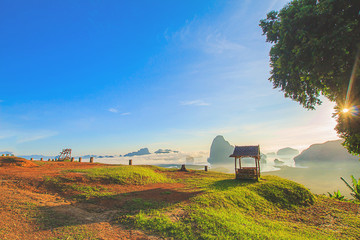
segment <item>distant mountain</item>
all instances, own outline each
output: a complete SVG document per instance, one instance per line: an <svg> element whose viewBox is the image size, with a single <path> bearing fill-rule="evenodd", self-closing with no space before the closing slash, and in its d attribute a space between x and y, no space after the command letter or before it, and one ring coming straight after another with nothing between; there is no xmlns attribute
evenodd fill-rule
<svg viewBox="0 0 360 240"><path fill-rule="evenodd" d="M135 156L146 155L151 153L149 152L148 148L143 148L139 150L138 151L129 153L124 155L126 157Z"/></svg>
<svg viewBox="0 0 360 240"><path fill-rule="evenodd" d="M116 156L110 155L107 155L103 156L96 156L96 158L113 158ZM87 156L83 158L90 158L90 155L85 155Z"/></svg>
<svg viewBox="0 0 360 240"><path fill-rule="evenodd" d="M82 158L88 158L93 157L97 158L99 156L95 155L83 155Z"/></svg>
<svg viewBox="0 0 360 240"><path fill-rule="evenodd" d="M334 141L330 141L320 144L315 144L311 145L308 149L304 150L301 154L294 158L296 164L310 163L325 162L335 162L354 161L358 161L359 157L351 155L341 144L343 140L336 140Z"/></svg>
<svg viewBox="0 0 360 240"><path fill-rule="evenodd" d="M230 145L230 143L224 139L224 137L220 135L219 135L214 138L210 150L210 156L207 161L211 164L218 164L231 163L233 160L229 156L233 153L234 149L234 146Z"/></svg>
<svg viewBox="0 0 360 240"><path fill-rule="evenodd" d="M277 153L277 155L286 155L290 156L288 155L294 156L299 154L299 151L296 149L292 149L294 148L286 147L288 148L283 148L278 150Z"/></svg>
<svg viewBox="0 0 360 240"><path fill-rule="evenodd" d="M158 149L158 150L153 153L159 154L166 153L177 153L180 151L175 151L168 149Z"/></svg>
<svg viewBox="0 0 360 240"><path fill-rule="evenodd" d="M13 154L13 152L7 151L3 151L1 152L0 153L0 157L2 154L6 154L4 155L9 154L9 155Z"/></svg>

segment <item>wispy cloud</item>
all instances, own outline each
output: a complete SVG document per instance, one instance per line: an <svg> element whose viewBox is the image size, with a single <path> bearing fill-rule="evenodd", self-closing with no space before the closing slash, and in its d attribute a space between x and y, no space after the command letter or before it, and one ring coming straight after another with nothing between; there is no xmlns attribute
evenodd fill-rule
<svg viewBox="0 0 360 240"><path fill-rule="evenodd" d="M5 131L2 129L0 129L1 133L0 135L0 139L5 139L10 138L16 136L16 133L10 130L5 130Z"/></svg>
<svg viewBox="0 0 360 240"><path fill-rule="evenodd" d="M47 138L58 135L58 132L52 131L40 131L42 132L32 133L25 133L18 136L17 143L22 143L34 141Z"/></svg>
<svg viewBox="0 0 360 240"><path fill-rule="evenodd" d="M184 101L180 102L180 105L184 105L185 107L185 105L200 106L208 106L211 104L202 100L192 100L190 101Z"/></svg>
<svg viewBox="0 0 360 240"><path fill-rule="evenodd" d="M113 113L117 113L120 111L118 109L114 108L109 108L108 111Z"/></svg>
<svg viewBox="0 0 360 240"><path fill-rule="evenodd" d="M118 114L122 116L130 115L132 113L128 112L121 112L116 108L109 108L108 110L109 112Z"/></svg>
<svg viewBox="0 0 360 240"><path fill-rule="evenodd" d="M209 33L206 37L206 38L205 42L201 42L202 47L205 52L213 54L220 54L226 51L231 51L233 55L234 50L235 51L241 51L245 49L246 49L246 47L236 42L231 41L226 38L225 36L220 33Z"/></svg>

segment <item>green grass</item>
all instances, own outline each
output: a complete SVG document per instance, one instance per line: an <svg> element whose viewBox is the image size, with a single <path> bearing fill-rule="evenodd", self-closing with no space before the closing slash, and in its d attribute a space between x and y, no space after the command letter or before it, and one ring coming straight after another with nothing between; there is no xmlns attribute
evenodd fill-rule
<svg viewBox="0 0 360 240"><path fill-rule="evenodd" d="M171 183L175 181L169 178L164 174L159 172L159 168L154 167L136 166L117 166L115 167L109 167L86 169L69 170L64 172L78 172L85 173L85 177L91 181L85 183L78 182L71 178L66 177L66 174L55 177L45 177L44 182L46 186L66 195L71 195L71 198L81 201L92 201L101 198L120 198L117 194L107 190L104 186L94 186L88 184L91 182L94 184L97 182L102 183L113 183L123 185L144 185L154 183Z"/></svg>
<svg viewBox="0 0 360 240"><path fill-rule="evenodd" d="M149 167L139 166L118 166L116 167L96 168L81 170L74 170L72 171L86 173L86 177L94 181L100 181L110 183L114 183L123 185L127 184L136 185L144 185L154 183L168 183L174 181L168 178L164 174L157 172Z"/></svg>
<svg viewBox="0 0 360 240"><path fill-rule="evenodd" d="M79 240L100 239L96 237L96 231L94 231L88 227L83 225L79 225L79 220L72 217L66 214L55 211L48 207L41 207L37 209L37 216L36 221L38 228L42 230L46 230L51 229L52 233L57 237L52 237L49 239L68 240Z"/></svg>
<svg viewBox="0 0 360 240"><path fill-rule="evenodd" d="M283 179L279 177L273 176L267 176L261 183L252 185L250 189L254 190L258 194L270 202L282 208L295 208L299 206L307 206L314 203L314 197L309 190L304 188L302 185L289 180Z"/></svg>
<svg viewBox="0 0 360 240"><path fill-rule="evenodd" d="M95 198L114 198L115 194L107 190L107 188L100 186L92 186L86 185L82 183L74 183L74 179L69 179L65 177L45 177L44 182L47 187L54 189L59 193L64 194L70 194L73 199L81 201L86 201L91 200Z"/></svg>
<svg viewBox="0 0 360 240"><path fill-rule="evenodd" d="M93 198L112 198L114 197L114 193L107 191L107 189L103 187L89 186L85 185L71 184L73 185L68 185L68 189L71 189L76 191L80 193L73 196L74 199L83 200L89 200Z"/></svg>
<svg viewBox="0 0 360 240"><path fill-rule="evenodd" d="M149 212L141 212L135 215L122 218L122 222L160 235L164 237L171 237L177 239L329 239L336 238L332 230L319 231L315 228L302 224L276 220L266 217L278 211L289 211L307 206L315 202L315 197L305 188L301 185L278 177L270 176L262 178L259 182L234 180L231 175L216 173L205 174L201 172L194 172L193 177L182 180L186 183L205 192L192 198L189 203L185 204L180 203L175 206L167 207ZM169 212L176 207L184 209L183 215L174 220L169 216Z"/></svg>
<svg viewBox="0 0 360 240"><path fill-rule="evenodd" d="M67 227L62 227L55 230L52 232L58 237L49 238L52 240L100 240L103 238L100 238L96 237L96 231L91 231L88 227L82 226L65 226Z"/></svg>
<svg viewBox="0 0 360 240"><path fill-rule="evenodd" d="M158 208L164 207L169 205L163 202L146 200L141 198L133 198L129 200L124 204L126 207L126 211L134 212L138 213L139 211L143 211L148 212Z"/></svg>
<svg viewBox="0 0 360 240"><path fill-rule="evenodd" d="M310 191L300 184L275 176L265 176L258 181L243 181L235 180L233 175L213 172L195 171L191 170L184 174L184 178L174 180L170 176L172 171L156 167L136 166L118 166L112 167L85 169L71 171L85 173L85 177L90 180L82 183L77 183L63 176L46 180L62 191L74 191L76 200L116 196L124 202L111 223L119 223L131 228L141 229L153 234L172 239L358 239L360 235L360 220L356 213L339 208L335 205L325 205L327 213L323 217L327 217L341 220L331 227L320 226L304 217L296 221L292 217L296 216L297 211L307 210L310 205L320 203L329 204L324 196L315 197ZM186 185L181 191L188 191L193 193L188 201L173 203L144 199L137 197L129 198L132 193L123 193L119 194L111 193L104 187L96 186L96 183L115 183L125 185L143 185L153 183L170 183L175 181ZM64 219L65 225L72 225L70 219ZM165 191L161 194L171 196L172 191Z"/></svg>

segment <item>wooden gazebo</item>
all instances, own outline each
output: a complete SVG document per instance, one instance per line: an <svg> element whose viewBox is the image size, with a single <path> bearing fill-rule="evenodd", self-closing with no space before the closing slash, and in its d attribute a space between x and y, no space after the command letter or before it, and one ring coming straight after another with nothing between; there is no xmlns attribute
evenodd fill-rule
<svg viewBox="0 0 360 240"><path fill-rule="evenodd" d="M235 148L233 154L229 156L235 158L235 169L236 179L251 179L258 180L260 177L260 149L259 145L255 146L235 146ZM243 158L254 158L255 162L255 167L242 167L241 162L242 157ZM239 160L239 168L237 168L237 160Z"/></svg>

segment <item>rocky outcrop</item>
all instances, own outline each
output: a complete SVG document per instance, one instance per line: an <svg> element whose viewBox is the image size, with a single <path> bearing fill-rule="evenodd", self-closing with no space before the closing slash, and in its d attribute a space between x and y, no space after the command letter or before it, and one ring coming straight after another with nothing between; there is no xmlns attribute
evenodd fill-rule
<svg viewBox="0 0 360 240"><path fill-rule="evenodd" d="M284 161L278 160L280 159L276 159L275 158L274 163L276 166L280 166L284 164Z"/></svg>
<svg viewBox="0 0 360 240"><path fill-rule="evenodd" d="M285 156L283 155L290 156L294 156L299 154L299 151L298 150L293 148L287 147L288 148L283 148L278 150L277 153L278 156Z"/></svg>
<svg viewBox="0 0 360 240"><path fill-rule="evenodd" d="M296 164L301 165L305 163L313 163L322 162L320 163L329 162L339 162L354 161L358 161L359 157L351 155L341 144L343 140L336 140L334 141L330 141L320 144L315 144L311 145L308 149L304 150L301 154L294 158Z"/></svg>
<svg viewBox="0 0 360 240"><path fill-rule="evenodd" d="M135 156L146 155L151 153L149 152L148 148L143 148L139 150L138 151L129 153L124 155L126 157Z"/></svg>
<svg viewBox="0 0 360 240"><path fill-rule="evenodd" d="M229 157L233 152L234 150L234 146L230 145L230 143L224 139L224 137L220 135L219 135L214 138L210 150L210 156L207 161L211 164L225 164L232 163L233 159Z"/></svg>

